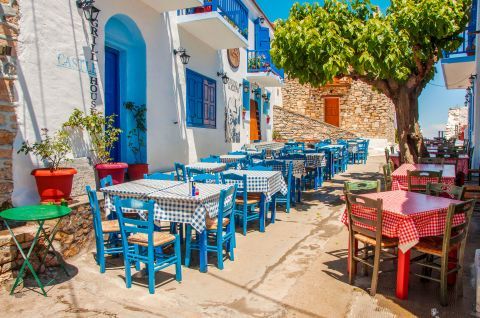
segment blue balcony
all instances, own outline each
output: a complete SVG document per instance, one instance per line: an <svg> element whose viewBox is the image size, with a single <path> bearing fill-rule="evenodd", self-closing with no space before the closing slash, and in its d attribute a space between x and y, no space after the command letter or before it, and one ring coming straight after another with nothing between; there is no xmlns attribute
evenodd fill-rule
<svg viewBox="0 0 480 318"><path fill-rule="evenodd" d="M283 69L279 69L272 61L270 51L266 50L247 50L247 68L248 66L247 75L247 79L252 82L256 82L265 87L279 87L283 86L284 74Z"/></svg>
<svg viewBox="0 0 480 318"><path fill-rule="evenodd" d="M176 1L168 0L141 0L145 3L160 13L165 12L193 7L198 5L202 5L203 1L201 0L174 0Z"/></svg>
<svg viewBox="0 0 480 318"><path fill-rule="evenodd" d="M473 28L469 26L462 34L461 36L463 40L462 43L459 48L458 47L455 51L449 52L444 52L445 59L446 58L450 58L467 56L471 56L475 55L475 42L476 34L472 32L476 31L475 30L475 26L474 24Z"/></svg>
<svg viewBox="0 0 480 318"><path fill-rule="evenodd" d="M202 6L180 10L178 12L177 22L179 27L201 40L213 48L218 50L223 49L246 47L248 46L248 10L241 0L204 0Z"/></svg>

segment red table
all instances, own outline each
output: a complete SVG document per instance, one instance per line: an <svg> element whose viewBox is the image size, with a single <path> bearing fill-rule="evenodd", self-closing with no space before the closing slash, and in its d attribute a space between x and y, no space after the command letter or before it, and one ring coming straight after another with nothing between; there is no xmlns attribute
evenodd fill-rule
<svg viewBox="0 0 480 318"><path fill-rule="evenodd" d="M445 228L445 220L448 207L451 203L460 203L460 201L439 197L430 196L418 193L397 190L377 193L367 194L363 196L375 199L379 198L383 200L383 223L382 234L387 237L399 239L397 282L396 296L401 299L406 299L408 295L408 287L410 259L410 249L418 243L421 237L443 235ZM352 212L358 216L375 220L375 214L358 206L352 205ZM348 224L348 218L347 211L345 211L341 220L344 224ZM462 220L462 216L454 218L454 224L459 224Z"/></svg>
<svg viewBox="0 0 480 318"><path fill-rule="evenodd" d="M408 190L408 181L407 172L408 170L413 171L421 170L424 171L443 171L442 175L441 182L447 184L455 184L455 180L456 174L454 165L424 164L402 164L399 168L392 173L392 183L393 181L392 190ZM420 182L425 184L429 182L436 182L436 180L427 178L420 178Z"/></svg>
<svg viewBox="0 0 480 318"><path fill-rule="evenodd" d="M456 171L457 173L462 172L465 177L468 173L469 157L468 155L459 155L459 157L457 158L445 158L445 164L455 164L455 159L458 159L457 169ZM397 153L390 155L390 158L394 164L394 165L397 169L400 165L400 155Z"/></svg>

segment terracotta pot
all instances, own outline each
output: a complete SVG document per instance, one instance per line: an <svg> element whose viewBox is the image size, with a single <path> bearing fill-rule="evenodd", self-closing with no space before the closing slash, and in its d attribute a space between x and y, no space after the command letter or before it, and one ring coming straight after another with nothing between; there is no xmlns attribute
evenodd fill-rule
<svg viewBox="0 0 480 318"><path fill-rule="evenodd" d="M148 174L148 164L129 164L128 167L127 173L130 181L136 180L143 179L144 175L144 174Z"/></svg>
<svg viewBox="0 0 480 318"><path fill-rule="evenodd" d="M66 200L71 200L70 196L72 189L74 175L77 173L77 170L72 168L61 168L56 170L52 170L48 168L36 169L30 173L35 177L38 193L42 202L50 202L59 203Z"/></svg>
<svg viewBox="0 0 480 318"><path fill-rule="evenodd" d="M266 119L266 123L269 124L270 122L270 116L267 116Z"/></svg>
<svg viewBox="0 0 480 318"><path fill-rule="evenodd" d="M98 176L98 180L100 180L110 175L112 176L113 184L117 184L122 183L124 182L125 170L126 169L128 168L128 164L124 163L105 163L103 164L97 164L95 167Z"/></svg>

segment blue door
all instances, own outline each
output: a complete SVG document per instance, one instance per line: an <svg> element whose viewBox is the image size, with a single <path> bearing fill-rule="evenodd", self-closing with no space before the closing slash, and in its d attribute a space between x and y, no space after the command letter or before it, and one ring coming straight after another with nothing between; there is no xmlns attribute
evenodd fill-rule
<svg viewBox="0 0 480 318"><path fill-rule="evenodd" d="M264 27L262 27L258 24L256 24L255 27L256 34L255 35L255 49L258 51L270 51L270 36L269 29Z"/></svg>
<svg viewBox="0 0 480 318"><path fill-rule="evenodd" d="M113 49L109 47L105 47L105 115L108 116L113 114L117 115L115 119L115 127L120 128L120 108L119 65L119 59L120 55L118 50ZM114 161L117 162L121 161L121 143L119 139L111 151L111 156Z"/></svg>

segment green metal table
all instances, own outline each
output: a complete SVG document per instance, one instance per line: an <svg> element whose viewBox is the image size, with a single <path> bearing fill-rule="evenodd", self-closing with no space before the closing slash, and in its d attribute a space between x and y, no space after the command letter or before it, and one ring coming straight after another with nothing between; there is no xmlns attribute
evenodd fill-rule
<svg viewBox="0 0 480 318"><path fill-rule="evenodd" d="M41 260L39 268L45 263L47 254L51 250L54 254L56 259L65 272L68 277L69 275L62 259L60 259L52 243L59 226L61 218L65 217L71 213L71 209L65 206L49 205L36 205L32 206L28 206L13 208L0 212L0 218L2 218L24 260L14 284L11 289L10 294L12 295L19 284L24 281L25 270L28 267L41 291L44 296L47 296L43 285L33 267L30 261L35 246L42 236L46 240L47 246L43 256L38 253L34 252ZM8 221L23 222L36 222L39 227L28 251L24 251L21 245L17 240L13 231L9 226ZM49 220L57 220L49 236L44 228L45 222ZM45 284L49 285L53 280Z"/></svg>

